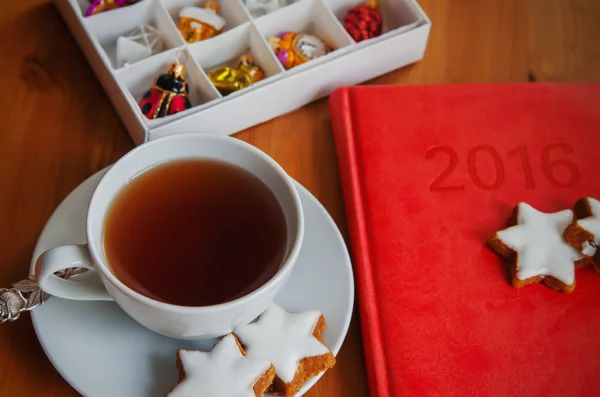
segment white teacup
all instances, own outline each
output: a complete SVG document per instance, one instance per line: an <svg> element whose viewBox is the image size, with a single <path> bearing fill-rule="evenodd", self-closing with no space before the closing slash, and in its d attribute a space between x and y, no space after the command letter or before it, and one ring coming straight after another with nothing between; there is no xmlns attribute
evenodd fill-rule
<svg viewBox="0 0 600 397"><path fill-rule="evenodd" d="M86 220L87 245L70 245L58 247L47 251L38 258L36 265L36 277L43 291L56 297L79 300L114 300L125 312L142 325L160 334L179 339L197 339L221 336L230 332L237 327L249 323L271 304L276 294L286 282L296 262L303 239L304 219L300 199L291 179L275 161L255 147L234 138L203 134L180 134L171 137L163 138L139 146L119 160L104 176L93 194ZM276 197L284 213L287 226L287 242L284 260L275 276L255 291L236 300L211 306L199 307L178 306L154 300L131 289L117 278L107 262L103 244L105 219L112 202L129 180L152 167L168 162L182 159L212 159L228 162L247 170L263 181ZM75 267L83 267L91 270L81 275L67 280L53 275L57 271Z"/></svg>

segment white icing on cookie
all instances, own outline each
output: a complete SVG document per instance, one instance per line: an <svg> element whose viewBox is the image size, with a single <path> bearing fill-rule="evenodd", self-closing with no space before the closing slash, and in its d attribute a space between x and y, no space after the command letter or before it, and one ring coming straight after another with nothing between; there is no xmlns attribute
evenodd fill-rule
<svg viewBox="0 0 600 397"><path fill-rule="evenodd" d="M595 256L597 249L597 245L591 245L593 244L589 242L591 241L585 241L582 245L582 251L581 249L582 254L586 256L591 257Z"/></svg>
<svg viewBox="0 0 600 397"><path fill-rule="evenodd" d="M517 266L517 278L523 280L539 276L552 276L567 285L572 285L575 280L574 270L575 270L574 262L582 258L581 254L575 249L567 244L563 237L563 233L567 226L573 222L573 211L565 210L555 213L543 213L525 203L519 203L517 225L498 232L497 236L507 246L518 253Z"/></svg>
<svg viewBox="0 0 600 397"><path fill-rule="evenodd" d="M229 334L216 344L211 352L189 351L184 350L179 353L183 368L186 375L185 379L175 387L168 397L212 397L216 396L239 397L255 397L253 387L262 375L270 368L271 364L267 361L255 360L244 357L240 351L234 336Z"/></svg>
<svg viewBox="0 0 600 397"><path fill-rule="evenodd" d="M258 321L235 330L236 334L246 349L246 355L250 358L266 360L273 364L277 375L283 382L288 383L292 382L298 369L299 362L304 358L325 355L330 350L313 336L313 332L321 315L320 311L309 311L297 314L290 314L278 306L272 305L259 317Z"/></svg>
<svg viewBox="0 0 600 397"><path fill-rule="evenodd" d="M586 218L580 219L575 223L584 230L594 235L594 242L596 246L600 245L600 201L593 198L586 198L587 201L591 210L591 216ZM587 242L588 246L583 245L585 250L587 247L587 252L592 252L590 254L583 252L584 255L589 256L593 256L597 249Z"/></svg>

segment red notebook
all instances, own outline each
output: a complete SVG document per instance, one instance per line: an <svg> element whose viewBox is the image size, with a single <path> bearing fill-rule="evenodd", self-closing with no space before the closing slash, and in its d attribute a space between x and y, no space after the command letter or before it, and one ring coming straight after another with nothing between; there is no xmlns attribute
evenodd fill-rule
<svg viewBox="0 0 600 397"><path fill-rule="evenodd" d="M576 287L572 295L554 291L540 283L516 289L510 285L504 262L484 244L489 237L506 226L514 205L523 201L546 213L571 208L583 195L600 199L600 84L537 84L352 87L335 91L330 101L356 275L364 344L372 397L425 396L600 396L600 275L591 268L576 270Z"/></svg>

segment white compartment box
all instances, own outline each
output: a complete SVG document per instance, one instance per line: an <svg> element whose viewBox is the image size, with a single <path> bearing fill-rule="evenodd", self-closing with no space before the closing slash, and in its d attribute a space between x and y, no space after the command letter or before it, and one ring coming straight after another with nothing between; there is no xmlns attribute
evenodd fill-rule
<svg viewBox="0 0 600 397"><path fill-rule="evenodd" d="M380 0L383 22L383 35L357 44L344 29L341 21L349 8L365 2L362 0L297 0L278 10L255 19L251 17L242 0L220 0L220 14L227 22L225 31L216 37L193 44L186 43L177 28L179 11L186 6L202 6L205 0L142 0L132 5L86 17L84 13L89 6L88 0L55 0L56 4L63 17L136 144L175 133L202 132L229 135L289 112L329 94L338 87L357 84L417 61L423 57L431 26L430 20L415 0ZM168 67L182 52L187 55L186 66L192 108L164 118L149 120L141 112L138 102L158 75L165 72ZM268 38L286 31L314 33L333 49L329 54L288 70L282 67L268 43ZM206 75L217 67L231 64L241 55L248 51L265 73L265 79L249 87L224 97L216 89ZM118 37L128 35L142 24L150 25L158 30L163 44L162 51L140 61L124 66L117 65L116 46Z"/></svg>

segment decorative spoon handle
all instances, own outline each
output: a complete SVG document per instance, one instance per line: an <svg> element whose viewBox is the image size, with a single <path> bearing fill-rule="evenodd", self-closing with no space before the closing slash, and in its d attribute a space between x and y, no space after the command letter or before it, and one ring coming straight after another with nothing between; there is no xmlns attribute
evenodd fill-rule
<svg viewBox="0 0 600 397"><path fill-rule="evenodd" d="M9 288L0 288L0 323L11 322L17 320L22 312L32 310L39 306L51 297L41 290L34 276L29 277L14 284ZM83 268L69 268L56 273L56 276L66 279L80 274L88 270Z"/></svg>

